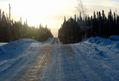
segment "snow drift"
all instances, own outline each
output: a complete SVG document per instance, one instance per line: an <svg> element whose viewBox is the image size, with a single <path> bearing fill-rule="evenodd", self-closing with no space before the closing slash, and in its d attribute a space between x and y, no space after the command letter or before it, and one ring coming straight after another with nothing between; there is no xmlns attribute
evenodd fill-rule
<svg viewBox="0 0 119 81"><path fill-rule="evenodd" d="M27 49L27 48L30 44L34 42L34 43L38 41L36 41L31 39L20 39L20 40L9 42L8 44L1 46L0 47L0 60L10 59L16 57L20 54L26 49Z"/></svg>

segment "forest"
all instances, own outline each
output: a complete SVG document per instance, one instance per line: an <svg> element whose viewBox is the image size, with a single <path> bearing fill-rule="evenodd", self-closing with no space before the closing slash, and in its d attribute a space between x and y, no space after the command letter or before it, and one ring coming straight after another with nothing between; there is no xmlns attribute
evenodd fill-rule
<svg viewBox="0 0 119 81"><path fill-rule="evenodd" d="M47 40L49 37L53 37L53 36L49 28L46 27L48 26L44 27L41 25L38 26L40 27L30 26L26 23L28 22L21 23L23 22L19 20L20 21L15 21L10 19L6 14L4 11L0 10L0 42L9 42L15 40L26 38L31 38L42 42L43 41Z"/></svg>
<svg viewBox="0 0 119 81"><path fill-rule="evenodd" d="M119 15L118 15L114 12L113 12L110 10L107 15L105 13L103 9L100 13L100 11L95 12L95 10L92 16L85 16L84 19L81 15L81 12L79 17L78 18L75 14L73 19L72 17L67 20L66 19L64 16L64 21L60 29L59 28L58 36L61 42L65 44L74 43L81 42L83 40L92 36L98 36L106 38L110 37L112 35L119 35Z"/></svg>
<svg viewBox="0 0 119 81"><path fill-rule="evenodd" d="M107 38L111 36L112 35L119 35L119 15L114 12L111 11L111 10L107 13L109 14L105 14L105 11L103 10L101 11L94 12L92 16L88 16L86 15L83 19L81 12L79 16L74 15L73 19L71 16L69 19L66 19L66 17L64 17L63 25L62 23L61 27L58 32L58 37L61 42L65 44L73 43L77 43L82 41L92 36L98 36ZM12 20L6 15L4 11L0 10L0 42L7 42L11 41L25 38L29 38L37 40L42 42L43 41L47 40L49 37L53 37L53 36L49 28L46 26L39 25L39 27L31 26L28 25L27 22L23 22L19 20L19 21Z"/></svg>

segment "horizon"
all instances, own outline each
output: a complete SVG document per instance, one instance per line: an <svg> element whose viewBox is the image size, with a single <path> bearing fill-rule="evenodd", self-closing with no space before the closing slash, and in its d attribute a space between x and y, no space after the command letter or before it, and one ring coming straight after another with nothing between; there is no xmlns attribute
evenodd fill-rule
<svg viewBox="0 0 119 81"><path fill-rule="evenodd" d="M42 24L43 26L47 25L51 30L54 36L57 37L58 30L61 26L62 22L63 24L64 16L67 18L72 17L75 15L73 14L78 14L78 12L76 8L77 6L78 8L78 4L77 0L46 0L40 1L42 0L24 0L26 1L22 0L1 0L0 2L0 6L1 10L6 11L4 12L8 14L8 5L10 2L11 6L11 14L13 15L11 15L14 20L20 20L20 17L22 17L22 21L26 21L27 18L27 20L29 25L39 26L37 25ZM86 8L85 13L90 15L94 12L92 11L98 11L105 10L106 12L110 10L111 9L118 14L119 13L118 11L119 7L118 4L119 6L119 1L115 0L104 0L106 1L102 0L98 1L92 0L88 1L90 0L83 0L83 2L82 0L85 10Z"/></svg>

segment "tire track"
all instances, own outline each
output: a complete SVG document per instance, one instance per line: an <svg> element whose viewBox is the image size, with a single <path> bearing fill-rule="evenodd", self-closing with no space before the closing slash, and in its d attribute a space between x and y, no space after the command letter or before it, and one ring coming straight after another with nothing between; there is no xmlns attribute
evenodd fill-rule
<svg viewBox="0 0 119 81"><path fill-rule="evenodd" d="M83 57L81 53L83 52L76 52L71 48L75 48L71 45L68 45L63 48L64 50L64 57L63 55L64 62L63 60L64 66L63 65L64 69L65 75L65 80L63 81L71 81L69 80L74 81L102 81L102 79L98 76L97 72L96 74L95 72L90 66L88 63L88 61Z"/></svg>
<svg viewBox="0 0 119 81"><path fill-rule="evenodd" d="M102 80L107 81L118 81L118 78L119 76L117 75L118 74L111 72L115 70L113 68L112 70L112 65L106 61L102 58L98 59L93 58L88 56L88 52L85 51L85 48L90 51L97 49L97 46L96 48L92 48L92 49L86 45L84 44L83 44L79 47L75 47L74 51L75 50L79 51L76 53L80 53L81 57L84 59L85 59L85 60L90 67ZM92 54L96 55L94 54L96 53L96 54L99 53L101 51L102 52L104 52L100 50L98 51L97 52L97 53L95 52L95 53ZM98 57L100 57L99 55Z"/></svg>
<svg viewBox="0 0 119 81"><path fill-rule="evenodd" d="M50 45L42 47L42 49L38 56L35 58L34 59L34 60L31 64L15 77L14 78L12 81L38 81L42 78L43 74L43 73L46 69L49 62L50 62L50 57L51 59L50 55L52 47ZM21 74L23 75L18 75Z"/></svg>
<svg viewBox="0 0 119 81"><path fill-rule="evenodd" d="M53 47L51 55L52 59L51 58L49 65L48 63L48 67L41 81L65 81L62 79L64 75L62 69L62 65L61 58L62 60L60 50L60 46L57 46L56 44L54 45L53 46Z"/></svg>
<svg viewBox="0 0 119 81"><path fill-rule="evenodd" d="M82 65L79 64L80 60L83 60L79 58L77 58L77 56L72 48L72 46L70 45L63 45L62 48L62 67L64 75L64 76L63 80L60 81L89 81L85 73L82 69Z"/></svg>

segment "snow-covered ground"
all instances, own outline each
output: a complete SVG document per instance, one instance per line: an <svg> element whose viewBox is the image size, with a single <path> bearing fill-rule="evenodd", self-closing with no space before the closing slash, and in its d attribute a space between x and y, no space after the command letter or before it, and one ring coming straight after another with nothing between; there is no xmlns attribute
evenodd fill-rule
<svg viewBox="0 0 119 81"><path fill-rule="evenodd" d="M119 81L119 54L119 43L118 36L113 36L108 39L97 37L92 37L90 38L86 41L80 43L74 44L68 44L66 45L60 44L58 39L50 39L47 41L42 43L31 39L24 39L8 43L8 44L1 46L0 47L0 81Z"/></svg>
<svg viewBox="0 0 119 81"><path fill-rule="evenodd" d="M0 43L0 46L6 45L8 43Z"/></svg>

